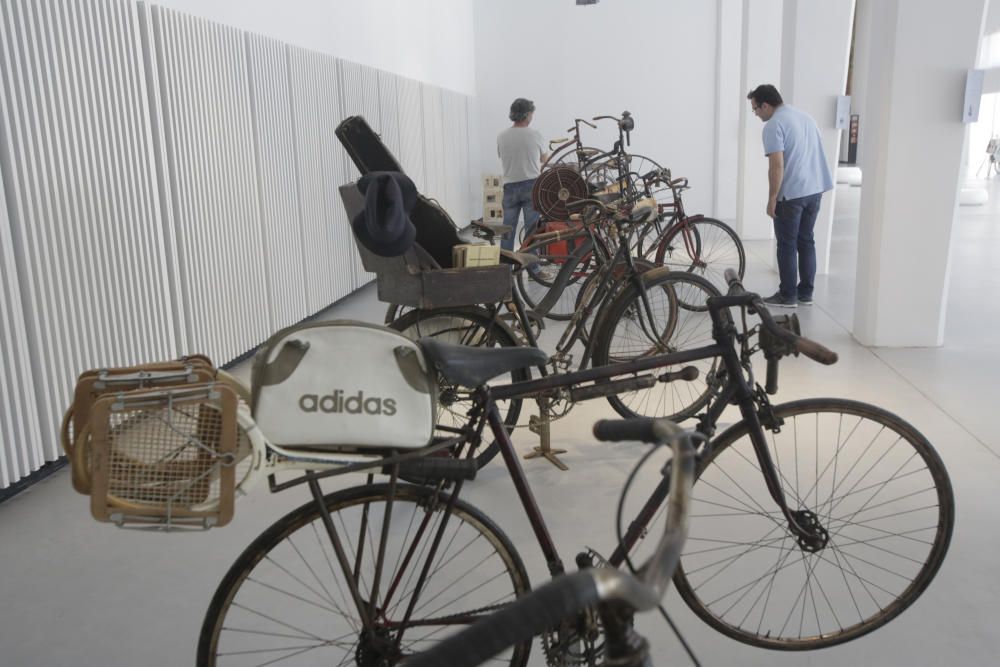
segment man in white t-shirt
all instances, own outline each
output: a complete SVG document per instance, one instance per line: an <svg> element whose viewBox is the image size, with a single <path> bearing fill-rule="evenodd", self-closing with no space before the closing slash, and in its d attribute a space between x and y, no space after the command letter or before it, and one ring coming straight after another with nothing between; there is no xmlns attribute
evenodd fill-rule
<svg viewBox="0 0 1000 667"><path fill-rule="evenodd" d="M534 182L540 172L541 165L547 158L544 139L538 131L530 127L535 107L532 101L518 97L511 105L509 117L513 125L498 134L497 141L498 155L502 161L504 190L502 205L504 212L504 224L511 227L512 232L501 240L501 247L513 251L520 214L524 212L525 235L532 233L540 216L532 207L531 195Z"/></svg>

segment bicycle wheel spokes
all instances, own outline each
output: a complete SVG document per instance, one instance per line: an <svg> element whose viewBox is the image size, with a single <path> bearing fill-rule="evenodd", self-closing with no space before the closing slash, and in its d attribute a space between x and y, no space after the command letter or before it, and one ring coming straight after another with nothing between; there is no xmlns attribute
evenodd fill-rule
<svg viewBox="0 0 1000 667"><path fill-rule="evenodd" d="M701 278L683 273L672 273L656 280L646 289L653 316L651 321L637 292L628 297L628 304L618 308L622 314L610 311L604 323L601 347L595 355L595 363L612 363L695 348L713 344L711 319L706 309L685 308L684 304L705 303L708 297L718 294L713 287ZM620 394L610 399L611 404L623 416L664 417L677 420L692 416L710 397L710 385L719 363L717 359L706 359L684 364L699 369L698 377L692 381L658 382L650 388ZM682 366L672 365L654 371L659 374L679 371Z"/></svg>
<svg viewBox="0 0 1000 667"><path fill-rule="evenodd" d="M350 574L365 602L373 609L374 633L366 629L349 592L349 580L340 567L315 507L310 504L290 515L261 538L233 567L240 570L231 587L222 584L202 633L207 632L216 606L213 650L202 664L281 665L394 664L508 603L528 588L523 568L506 539L461 506L447 516L445 503L431 503L432 491L402 486L392 507L381 574L374 572L387 510L384 484L333 502L330 513L356 571ZM522 646L499 657L507 664L523 664L528 647ZM432 555L432 544L443 522L444 530L437 552ZM420 581L426 565L429 573ZM379 580L379 590L370 588Z"/></svg>
<svg viewBox="0 0 1000 667"><path fill-rule="evenodd" d="M709 218L683 221L666 232L657 253L657 262L676 270L685 270L704 277L723 293L727 292L728 287L724 278L724 271L730 268L736 270L742 279L745 269L745 251L740 240L732 228L720 221Z"/></svg>
<svg viewBox="0 0 1000 667"><path fill-rule="evenodd" d="M805 649L845 642L881 626L911 604L933 578L947 550L953 519L953 501L948 477L936 453L921 435L895 416L865 404L824 399L778 406L776 413L785 420L779 433L768 433L768 445L790 509L802 518L808 511L824 536L819 549L801 546L770 497L745 427L721 436L694 486L690 531L678 576L678 587L688 604L705 620L728 635L750 644L785 649Z"/></svg>

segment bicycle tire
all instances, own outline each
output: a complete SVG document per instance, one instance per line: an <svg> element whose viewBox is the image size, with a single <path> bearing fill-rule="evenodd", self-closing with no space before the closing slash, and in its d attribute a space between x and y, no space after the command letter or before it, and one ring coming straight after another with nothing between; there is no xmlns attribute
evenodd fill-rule
<svg viewBox="0 0 1000 667"><path fill-rule="evenodd" d="M496 320L490 312L478 306L469 306L432 310L410 310L388 326L414 339L426 336L441 338L447 342L472 346L515 347L521 344L515 334L504 324ZM452 385L439 378L439 400L438 423L450 426L464 426L468 420L468 411L471 406L471 389ZM516 426L522 407L522 398L514 398L496 402L509 433ZM494 458L499 451L499 444L495 440L481 446L475 454L477 468L481 468ZM528 368L511 371L509 381L518 382L530 380L531 374Z"/></svg>
<svg viewBox="0 0 1000 667"><path fill-rule="evenodd" d="M541 267L534 276L526 268L515 273L515 285L525 304L531 309L536 309L550 292L565 264L570 264L576 268L568 279L558 299L543 316L551 320L563 321L571 319L574 313L573 308L579 292L582 280L592 274L593 256L593 244L587 239L561 262L550 262L542 261Z"/></svg>
<svg viewBox="0 0 1000 667"><path fill-rule="evenodd" d="M714 440L698 470L691 503L691 530L674 581L683 599L700 618L725 635L754 646L785 650L817 649L850 641L884 625L910 606L932 581L946 555L954 523L954 501L950 482L942 461L926 438L901 418L876 406L843 399L818 398L795 401L774 407L774 415L784 421L780 432L765 436L791 510L808 508L824 523L830 540L814 554L799 547L765 487L744 420L736 424ZM725 574L739 581L751 580L729 592L714 579ZM906 547L927 554L919 560L893 551ZM876 469L893 474L883 481L870 477ZM854 471L866 458L873 461L863 475ZM742 538L762 530L768 531L754 542ZM904 567L916 570L912 575L892 571ZM787 608L778 599L787 595L793 602ZM797 553L803 558L788 566L787 562ZM857 457L842 463L840 455ZM816 474L802 483L803 473ZM794 629L785 635L792 616ZM721 554L735 549L735 556Z"/></svg>
<svg viewBox="0 0 1000 667"><path fill-rule="evenodd" d="M350 664L377 664L376 649L364 641L359 618L347 617L355 608L316 503L312 500L279 519L252 542L229 569L214 594L202 625L197 652L197 666L208 667L243 656L254 659L253 665L286 654L293 664L320 665L321 654L338 652L351 658ZM522 560L507 536L481 511L457 498L432 566L414 611L426 622L460 614L479 618L489 612L474 606L485 599L490 609L528 593L531 587ZM432 488L401 484L394 495L384 565L388 568L378 580L379 601L400 599L379 609L375 620L387 638L399 627L391 624L396 613L401 619L416 588L417 577L429 551L417 548L424 539L433 540L450 498ZM340 490L323 498L355 572L361 594L370 601L388 492L388 484L374 484ZM409 645L442 639L439 624L407 626L400 640L409 640ZM510 665L526 665L531 641L517 645L510 653ZM403 552L411 548L418 558L402 559ZM393 654L384 664L396 664L403 656ZM448 604L468 605L468 609L454 612ZM335 656L321 664L345 664ZM260 648L262 641L273 641L278 647ZM429 518L430 531L415 525ZM431 633L415 641L412 636L425 631ZM392 551L399 545L399 559ZM337 630L337 622L347 622Z"/></svg>
<svg viewBox="0 0 1000 667"><path fill-rule="evenodd" d="M736 269L740 278L744 278L746 265L746 254L742 243L735 231L724 222L711 218L697 218L679 222L666 231L657 247L656 260L657 265L668 266L677 270L685 270L708 279L722 293L726 293L729 289L724 277L724 269L731 268ZM684 236L685 226L689 227L693 238L686 240Z"/></svg>
<svg viewBox="0 0 1000 667"><path fill-rule="evenodd" d="M631 285L621 293L602 315L598 334L594 341L593 365L599 366L713 344L711 317L705 309L686 308L683 304L704 302L709 296L718 296L719 292L710 282L694 274L660 270L659 275L645 279L654 312L664 297L668 304L662 312L663 322L657 321L656 330L660 332L661 340L652 342L640 317L641 298L637 286ZM714 377L721 362L717 357L679 365L670 365L654 371L658 373L678 372L682 367L693 366L699 370L698 377L692 381L658 382L650 388L608 396L607 400L622 417L660 417L679 422L696 414L711 398Z"/></svg>

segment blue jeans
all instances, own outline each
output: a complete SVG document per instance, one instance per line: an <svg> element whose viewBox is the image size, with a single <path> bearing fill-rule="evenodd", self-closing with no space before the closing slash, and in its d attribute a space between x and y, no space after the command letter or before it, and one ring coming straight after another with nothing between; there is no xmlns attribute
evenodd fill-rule
<svg viewBox="0 0 1000 667"><path fill-rule="evenodd" d="M820 206L822 193L799 198L783 200L777 203L773 221L777 244L777 257L780 280L779 288L782 298L791 301L812 298L816 268L816 255L814 239L814 229Z"/></svg>
<svg viewBox="0 0 1000 667"><path fill-rule="evenodd" d="M531 195L534 179L504 184L502 205L504 213L503 224L511 227L511 233L501 239L501 248L508 250L513 250L517 234L517 225L522 209L524 214L526 236L532 233L540 217L532 206Z"/></svg>

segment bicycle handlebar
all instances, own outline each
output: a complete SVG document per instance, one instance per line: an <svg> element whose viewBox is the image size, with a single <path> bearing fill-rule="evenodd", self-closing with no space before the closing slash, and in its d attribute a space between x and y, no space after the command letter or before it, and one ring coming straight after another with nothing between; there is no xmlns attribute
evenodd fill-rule
<svg viewBox="0 0 1000 667"><path fill-rule="evenodd" d="M725 279L729 287L729 296L746 298L746 305L752 306L760 317L763 325L770 333L792 345L796 351L817 362L830 366L838 361L838 354L817 342L805 337L799 336L778 325L774 320L760 296L755 293L748 292L744 289L737 273L734 269L727 268L724 273Z"/></svg>
<svg viewBox="0 0 1000 667"><path fill-rule="evenodd" d="M648 563L642 568L641 579L612 568L594 568L562 576L544 585L407 661L408 667L435 667L442 665L457 667L473 667L485 662L507 648L527 640L602 602L619 601L638 611L650 610L659 604L678 562L686 533L688 507L695 466L695 453L689 439L679 427L665 420L603 420L595 426L595 435L602 439L615 439L622 434L637 434L664 444L669 441L673 451L666 529Z"/></svg>
<svg viewBox="0 0 1000 667"><path fill-rule="evenodd" d="M652 418L634 418L632 419L611 419L599 420L594 424L593 433L598 440L605 441L612 441L635 440L649 443L658 442L668 442L683 432L681 428L672 422L667 420Z"/></svg>

